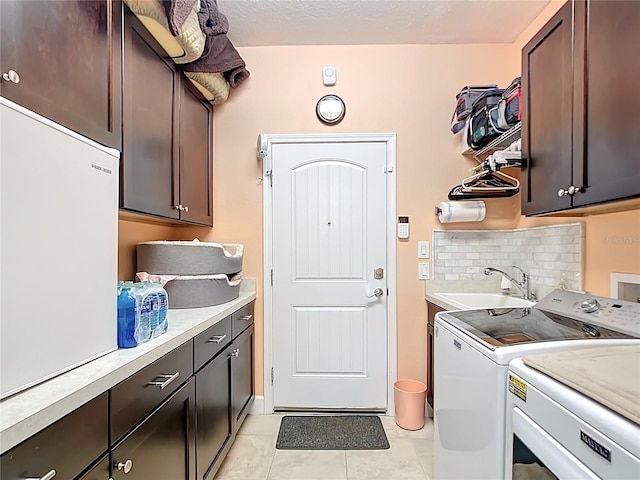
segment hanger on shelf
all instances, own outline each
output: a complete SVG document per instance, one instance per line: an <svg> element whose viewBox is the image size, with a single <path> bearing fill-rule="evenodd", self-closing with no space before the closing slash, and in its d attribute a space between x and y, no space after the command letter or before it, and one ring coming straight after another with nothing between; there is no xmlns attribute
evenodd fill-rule
<svg viewBox="0 0 640 480"><path fill-rule="evenodd" d="M450 191L448 196L449 200L456 200L499 197L508 197L513 196L519 193L520 182L516 178L499 171L501 167L507 165L500 165L492 161L488 162L486 161L473 169L474 174L462 180L461 184L456 186Z"/></svg>
<svg viewBox="0 0 640 480"><path fill-rule="evenodd" d="M496 171L494 172L484 170L462 180L461 185L463 188L469 191L504 191L519 191L520 182L515 178L502 172Z"/></svg>

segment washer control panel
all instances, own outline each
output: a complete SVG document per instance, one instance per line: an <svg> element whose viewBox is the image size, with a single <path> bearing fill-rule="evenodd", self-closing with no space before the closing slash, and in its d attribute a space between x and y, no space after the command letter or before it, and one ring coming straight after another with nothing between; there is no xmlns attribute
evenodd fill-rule
<svg viewBox="0 0 640 480"><path fill-rule="evenodd" d="M583 321L600 325L640 338L640 303L591 295L583 293L564 290L555 290L537 303L535 308Z"/></svg>

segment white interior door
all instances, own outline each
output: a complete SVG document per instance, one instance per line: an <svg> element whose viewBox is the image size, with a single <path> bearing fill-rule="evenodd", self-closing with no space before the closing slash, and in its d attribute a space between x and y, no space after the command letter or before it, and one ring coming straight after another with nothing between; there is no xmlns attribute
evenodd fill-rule
<svg viewBox="0 0 640 480"><path fill-rule="evenodd" d="M273 291L273 400L275 409L357 409L386 410L388 369L387 340L386 211L387 198L386 183L387 145L381 142L273 144L271 152L273 175ZM374 278L375 269L383 269L383 278ZM372 296L376 288L382 296Z"/></svg>

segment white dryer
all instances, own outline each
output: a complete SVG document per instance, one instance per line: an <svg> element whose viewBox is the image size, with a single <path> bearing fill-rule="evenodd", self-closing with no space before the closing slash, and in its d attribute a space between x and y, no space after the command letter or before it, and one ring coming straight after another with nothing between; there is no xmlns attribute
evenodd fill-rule
<svg viewBox="0 0 640 480"><path fill-rule="evenodd" d="M512 361L508 376L505 463L505 479L532 478L570 480L583 479L640 480L640 366L640 345L582 350L530 356Z"/></svg>

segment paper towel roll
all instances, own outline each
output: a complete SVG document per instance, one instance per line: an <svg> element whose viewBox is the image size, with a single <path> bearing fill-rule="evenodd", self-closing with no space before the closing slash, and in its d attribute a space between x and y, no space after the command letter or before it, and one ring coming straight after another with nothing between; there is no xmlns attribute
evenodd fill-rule
<svg viewBox="0 0 640 480"><path fill-rule="evenodd" d="M482 201L466 201L464 202L441 202L436 209L439 221L442 223L467 222L478 222L484 220L486 213L485 203Z"/></svg>

